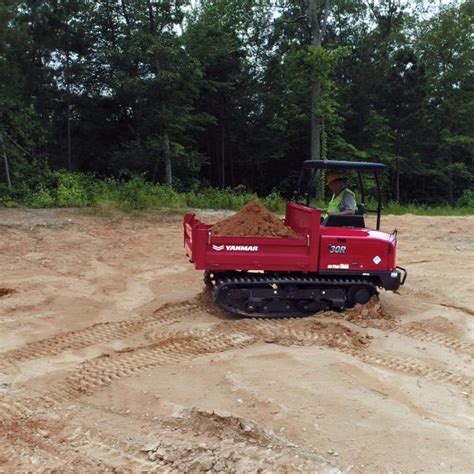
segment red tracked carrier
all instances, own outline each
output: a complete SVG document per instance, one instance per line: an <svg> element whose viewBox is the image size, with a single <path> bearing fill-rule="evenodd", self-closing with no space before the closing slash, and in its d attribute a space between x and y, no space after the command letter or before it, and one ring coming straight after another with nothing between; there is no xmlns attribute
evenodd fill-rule
<svg viewBox="0 0 474 474"><path fill-rule="evenodd" d="M191 213L184 217L184 243L187 254L197 270L205 270L205 281L217 304L227 311L237 314L256 317L279 317L307 315L323 309L341 310L357 303L365 303L380 288L396 291L403 282L406 275L405 271L396 265L396 233L390 234L364 228L321 226L321 211L310 207L293 203L286 203L285 223L302 236L296 238L276 237L221 236L212 234L212 226L201 222Z"/></svg>

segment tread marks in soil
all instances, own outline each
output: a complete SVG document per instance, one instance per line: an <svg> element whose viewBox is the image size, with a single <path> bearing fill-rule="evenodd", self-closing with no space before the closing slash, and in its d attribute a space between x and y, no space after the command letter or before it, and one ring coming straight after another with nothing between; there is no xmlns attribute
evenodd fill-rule
<svg viewBox="0 0 474 474"><path fill-rule="evenodd" d="M244 321L238 322L244 327L251 328L262 337L278 344L280 340L285 344L295 343L304 345L309 344L326 345L335 350L348 354L361 360L365 363L412 375L420 376L433 381L452 384L471 389L474 387L474 380L470 377L447 370L432 367L416 359L410 358L399 358L380 353L373 352L363 349L352 349L344 338L340 338L329 333L309 331L303 324L301 328L285 327L285 323L297 320L281 320L276 324L270 320L260 320L256 321ZM448 342L458 345L460 341L447 337ZM440 342L435 335L426 336L422 330L424 337L434 336L433 342Z"/></svg>
<svg viewBox="0 0 474 474"><path fill-rule="evenodd" d="M400 358L388 356L382 353L347 350L339 350L360 359L365 363L382 367L388 369L412 375L420 376L430 380L442 383L448 383L471 389L474 387L474 380L470 377L457 373L446 370L431 367L416 359L410 358Z"/></svg>
<svg viewBox="0 0 474 474"><path fill-rule="evenodd" d="M446 347L458 352L463 352L470 355L474 355L474 348L473 344L467 342L457 338L455 338L441 334L431 332L421 328L401 326L394 329L394 332L423 341L435 343Z"/></svg>
<svg viewBox="0 0 474 474"><path fill-rule="evenodd" d="M173 339L125 353L119 353L109 357L103 357L85 362L81 365L78 371L57 384L52 386L47 393L35 399L31 399L31 403L46 406L52 406L58 403L85 395L89 395L106 387L117 380L135 375L155 367L182 362L204 355L244 347L255 342L257 338L244 334L216 335L198 338L177 333Z"/></svg>
<svg viewBox="0 0 474 474"><path fill-rule="evenodd" d="M98 323L80 330L68 332L45 339L27 344L21 347L0 354L0 362L20 362L46 356L53 356L67 350L74 350L127 337L144 329L156 326L169 324L181 320L192 312L200 309L199 304L189 303L178 303L163 306L154 312L152 316L139 320L129 320L113 322Z"/></svg>

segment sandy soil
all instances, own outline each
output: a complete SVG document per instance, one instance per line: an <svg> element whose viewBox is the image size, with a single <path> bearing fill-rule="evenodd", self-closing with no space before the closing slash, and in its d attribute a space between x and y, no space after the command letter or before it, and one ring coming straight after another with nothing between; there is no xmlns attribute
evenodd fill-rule
<svg viewBox="0 0 474 474"><path fill-rule="evenodd" d="M188 263L183 252L180 220L176 217L163 217L102 219L66 210L0 210L0 471L31 470L211 472L443 472L474 472L472 419L474 287L474 217L450 218L405 216L384 218L383 229L399 229L399 263L409 269L409 280L399 293L383 293L366 306L342 314L324 313L309 318L275 321L238 319L217 311L202 292L202 275Z"/></svg>

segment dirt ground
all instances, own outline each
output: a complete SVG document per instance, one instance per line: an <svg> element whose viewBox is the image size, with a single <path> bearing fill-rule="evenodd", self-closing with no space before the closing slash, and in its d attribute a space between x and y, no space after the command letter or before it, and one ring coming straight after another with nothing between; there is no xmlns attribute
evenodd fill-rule
<svg viewBox="0 0 474 474"><path fill-rule="evenodd" d="M217 311L203 293L202 274L194 270L183 253L181 219L171 216L99 218L68 210L0 210L0 471L68 471L247 472L466 473L474 471L472 418L474 290L474 217L385 217L382 229L399 229L399 264L409 269L408 283L396 294L384 292L365 307L342 313L322 313L308 318L273 321L239 319ZM213 221L223 214L204 214L204 218Z"/></svg>

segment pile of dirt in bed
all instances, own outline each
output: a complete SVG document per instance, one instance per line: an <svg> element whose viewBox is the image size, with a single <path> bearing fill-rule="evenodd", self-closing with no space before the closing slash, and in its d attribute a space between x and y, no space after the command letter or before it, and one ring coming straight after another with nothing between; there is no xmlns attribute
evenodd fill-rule
<svg viewBox="0 0 474 474"><path fill-rule="evenodd" d="M276 216L269 211L258 201L250 201L234 215L215 224L212 228L212 234L217 235L257 236L282 237L298 237L299 235L294 230L287 226Z"/></svg>

